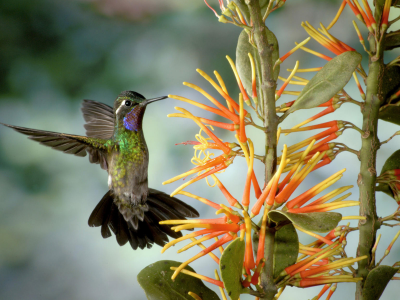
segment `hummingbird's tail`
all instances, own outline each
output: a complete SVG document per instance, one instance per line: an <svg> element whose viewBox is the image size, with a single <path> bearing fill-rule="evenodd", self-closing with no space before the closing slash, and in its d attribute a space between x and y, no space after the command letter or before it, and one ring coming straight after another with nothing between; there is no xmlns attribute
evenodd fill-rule
<svg viewBox="0 0 400 300"><path fill-rule="evenodd" d="M195 209L183 202L160 191L153 189L149 189L149 195L146 202L149 209L145 212L143 221L139 221L137 228L133 227L132 222L127 222L114 202L113 194L111 190L106 193L93 211L88 222L89 226L93 227L97 227L101 226L101 233L104 239L112 236L110 229L115 233L118 244L121 246L128 242L135 251L138 247L142 249L146 248L151 248L153 243L163 246L168 242L167 234L173 238L178 238L182 236L181 232L175 232L167 225L160 225L159 221L174 219L186 219L186 217L198 217L199 215Z"/></svg>

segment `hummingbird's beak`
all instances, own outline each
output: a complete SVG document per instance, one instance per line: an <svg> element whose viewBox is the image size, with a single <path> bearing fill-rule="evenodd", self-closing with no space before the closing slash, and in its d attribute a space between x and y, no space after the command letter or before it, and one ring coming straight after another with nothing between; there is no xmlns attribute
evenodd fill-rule
<svg viewBox="0 0 400 300"><path fill-rule="evenodd" d="M150 103L161 100L168 98L168 96L161 96L163 97L159 97L150 99L146 99L145 101L141 102L142 107L143 106L147 106Z"/></svg>

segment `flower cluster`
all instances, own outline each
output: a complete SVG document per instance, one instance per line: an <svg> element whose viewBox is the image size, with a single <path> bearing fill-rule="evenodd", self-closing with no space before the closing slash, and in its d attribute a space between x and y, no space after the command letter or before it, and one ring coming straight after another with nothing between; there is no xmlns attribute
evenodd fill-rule
<svg viewBox="0 0 400 300"><path fill-rule="evenodd" d="M196 175L174 190L171 195L184 195L197 200L213 208L218 218L190 220L168 220L160 223L173 226L174 231L198 229L165 245L162 252L174 245L186 240L192 241L180 249L178 254L195 246L202 248L200 252L174 269L173 280L181 273L194 276L218 286L225 300L224 285L216 270L215 279L188 271L184 268L196 260L208 254L218 265L221 261L216 249L223 255L225 245L239 238L245 245L241 282L243 289L252 285L260 292L260 276L267 259L264 248L267 231L280 223L271 217L271 212L277 211L283 214L302 214L321 213L343 208L360 205L360 201L346 200L352 193L342 194L354 186L343 186L326 193L323 192L342 178L345 169L340 170L297 196L292 196L310 173L330 163L343 151L358 152L335 140L347 129L351 128L361 132L359 128L347 121L334 120L314 125L305 125L337 110L344 102L361 103L351 98L343 89L326 102L318 106L325 109L290 129L278 129L277 141L281 135L322 129L324 130L290 146L284 145L281 156L276 159L276 173L260 188L254 169L255 160L265 161L266 157L255 154L255 146L246 129L250 126L266 131L254 122L251 115L251 109L262 119L263 102L257 98L262 94L258 89L255 60L249 52L249 63L251 67L251 85L245 88L233 60L227 57L236 79L240 92L237 98L230 94L218 71L214 71L216 81L203 71L196 70L216 90L223 100L219 101L201 88L191 83L183 83L201 94L214 106L207 105L174 94L168 97L188 103L224 118L224 122L199 117L180 107L175 107L179 112L168 116L192 119L200 128L195 141L188 141L179 144L192 145L195 151L192 160L195 167L163 183L168 184L189 176ZM350 227L350 223L338 226L323 236L315 233L292 220L295 229L315 238L314 242L307 245L299 243L299 256L295 263L285 268L274 280L280 289L275 299L279 297L287 285L303 287L324 285L316 300L329 289L328 300L334 292L338 282L357 282L363 279L357 277L352 265L368 257L362 256L355 258L347 257L345 250L347 233L358 229ZM337 56L354 49L331 34L329 30L337 21L346 4L376 38L387 29L390 1L386 0L382 19L378 28L367 1L362 0L363 8L357 0L344 0L334 20L326 27L321 24L318 30L306 21L301 25L310 36L276 61L274 69L300 48L327 61L331 61L332 57L314 51L304 46L312 38ZM235 180L243 185L243 193L240 198L233 196L217 176L229 167L237 157L244 157L247 164L247 172L242 181L235 175ZM306 86L310 81L297 75L298 73L319 71L323 68L300 69L297 61L288 78L278 77L283 83L275 92L276 102L283 95L299 96L301 92L286 90L289 85ZM227 6L220 0L221 16L205 1L221 22L234 24L249 30L252 26L251 20L246 21L238 6L232 1L227 1ZM186 187L201 180L212 178L225 200L213 201L185 191ZM400 173L393 169L380 176L380 181L388 184L400 204ZM352 74L363 101L365 94L357 76L367 77L360 63ZM221 141L216 132L221 129L235 133L236 141ZM272 11L283 5L285 1L270 1L263 19ZM298 101L294 100L275 107L277 113L284 113ZM360 41L366 51L364 40L355 22L353 22ZM342 220L366 218L358 216L345 216ZM252 238L255 233L258 237L258 245L253 243ZM209 151L222 151L217 157ZM253 36L248 31L250 44ZM398 218L397 212L390 220ZM259 214L260 222L254 222ZM256 200L251 203L252 194ZM192 293L195 299L201 298ZM392 97L398 98L399 93Z"/></svg>

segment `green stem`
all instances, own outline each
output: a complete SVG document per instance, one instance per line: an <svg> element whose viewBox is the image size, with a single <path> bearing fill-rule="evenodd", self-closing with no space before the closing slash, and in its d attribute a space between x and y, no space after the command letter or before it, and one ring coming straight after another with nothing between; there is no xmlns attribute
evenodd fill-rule
<svg viewBox="0 0 400 300"><path fill-rule="evenodd" d="M274 49L268 42L267 32L268 28L265 25L261 15L261 11L258 0L244 0L248 7L253 25L252 33L254 37L254 41L258 51L258 55L261 71L261 83L260 87L263 98L262 109L264 121L265 133L265 183L269 182L276 170L277 154L277 136L278 116L276 115L275 98L276 82L274 78L272 55ZM265 254L266 262L261 275L261 286L265 293L264 297L260 298L262 300L272 300L277 292L277 288L273 279L273 261L274 239L275 238L274 229L267 228L265 240Z"/></svg>
<svg viewBox="0 0 400 300"><path fill-rule="evenodd" d="M357 283L356 290L356 300L363 300L368 295L363 295L362 291L365 280L371 269L375 264L372 257L371 251L374 245L376 238L376 231L380 228L380 223L376 211L375 187L376 183L376 153L380 146L380 143L377 135L379 110L383 97L381 89L382 84L381 80L384 70L382 46L378 48L374 36L370 35L369 38L371 52L376 54L369 59L369 73L367 79L366 101L362 110L363 118L363 124L362 129L364 133L362 136L362 147L360 151L361 162L360 173L357 181L360 192L360 216L365 216L366 220L359 221L359 242L357 252L357 257L367 255L369 259L358 262L358 271L357 276L365 279ZM375 15L375 19L379 19L382 12L382 1L377 1Z"/></svg>

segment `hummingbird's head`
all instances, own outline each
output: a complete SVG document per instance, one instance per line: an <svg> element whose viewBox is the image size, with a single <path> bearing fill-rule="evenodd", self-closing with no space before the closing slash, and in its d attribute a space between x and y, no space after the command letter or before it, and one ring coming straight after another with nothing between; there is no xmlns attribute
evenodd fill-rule
<svg viewBox="0 0 400 300"><path fill-rule="evenodd" d="M122 91L118 96L114 103L114 115L116 119L116 124L122 123L125 128L132 131L137 131L141 128L143 116L147 105L153 102L165 99L168 96L159 97L157 98L147 99L140 94L133 91Z"/></svg>

